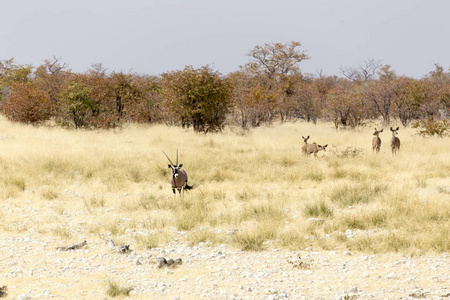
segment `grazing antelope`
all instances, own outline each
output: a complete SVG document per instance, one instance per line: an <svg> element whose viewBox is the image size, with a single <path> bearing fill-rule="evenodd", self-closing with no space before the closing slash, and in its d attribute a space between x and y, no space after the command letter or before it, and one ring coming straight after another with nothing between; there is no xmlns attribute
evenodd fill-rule
<svg viewBox="0 0 450 300"><path fill-rule="evenodd" d="M307 145L309 145L307 142L310 137L311 136L307 136L306 138L302 136L303 139L305 144L302 146L302 153L306 154L307 152Z"/></svg>
<svg viewBox="0 0 450 300"><path fill-rule="evenodd" d="M165 152L163 151L164 155L166 156L170 163L168 166L170 170L171 168L170 182L172 186L172 190L175 196L176 192L175 189L177 189L180 195L182 190L189 190L193 188L193 186L189 186L187 183L188 179L187 173L182 169L183 164L178 164L178 149L177 152L176 164L173 164L172 162Z"/></svg>
<svg viewBox="0 0 450 300"><path fill-rule="evenodd" d="M399 152L400 148L400 139L397 137L396 136L398 133L399 127L398 127L395 129L394 129L391 127L390 129L392 132L391 146L392 152L393 155Z"/></svg>
<svg viewBox="0 0 450 300"><path fill-rule="evenodd" d="M306 146L306 152L304 152L304 153L309 155L313 153L314 153L314 155L317 159L317 153L321 150L327 151L326 150L327 144L323 146L319 145L314 142L313 144L308 144L303 146Z"/></svg>
<svg viewBox="0 0 450 300"><path fill-rule="evenodd" d="M375 127L375 132L372 134L376 137L374 137L372 143L373 151L376 151L376 153L379 153L381 145L381 139L379 138L379 134L384 131L383 130L382 128L379 132Z"/></svg>

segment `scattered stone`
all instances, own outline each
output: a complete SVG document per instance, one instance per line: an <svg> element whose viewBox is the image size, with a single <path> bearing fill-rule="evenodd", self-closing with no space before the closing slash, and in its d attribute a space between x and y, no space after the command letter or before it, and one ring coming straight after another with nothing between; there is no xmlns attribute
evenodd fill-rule
<svg viewBox="0 0 450 300"><path fill-rule="evenodd" d="M325 220L324 219L316 218L310 218L306 220L307 223L311 223L320 225L324 224Z"/></svg>
<svg viewBox="0 0 450 300"><path fill-rule="evenodd" d="M179 258L174 261L173 259L167 259L167 260L163 257L158 257L157 259L157 263L156 267L159 268L161 268L165 266L168 267L174 267L182 264L182 260L183 259Z"/></svg>
<svg viewBox="0 0 450 300"><path fill-rule="evenodd" d="M386 278L389 279L397 279L400 277L398 275L394 273L391 273L387 275Z"/></svg>
<svg viewBox="0 0 450 300"><path fill-rule="evenodd" d="M8 289L7 286L4 286L0 287L0 297L6 297L8 295L7 292Z"/></svg>
<svg viewBox="0 0 450 300"><path fill-rule="evenodd" d="M56 249L58 250L65 251L79 249L83 247L87 244L87 241L85 240L80 243L76 244L74 244L69 246L61 247L57 247Z"/></svg>
<svg viewBox="0 0 450 300"><path fill-rule="evenodd" d="M116 246L113 241L114 240L108 239L105 240L106 243L109 247L111 251L123 254L125 253L129 253L131 250L129 245Z"/></svg>
<svg viewBox="0 0 450 300"><path fill-rule="evenodd" d="M232 235L236 233L238 230L237 228L232 228L234 229L229 229L227 232L228 235Z"/></svg>
<svg viewBox="0 0 450 300"><path fill-rule="evenodd" d="M310 269L314 260L310 258L302 258L299 253L296 258L292 259L288 259L287 262L293 266L294 268L305 269Z"/></svg>
<svg viewBox="0 0 450 300"><path fill-rule="evenodd" d="M418 289L409 294L410 297L417 298L427 298L428 292L426 292L421 289Z"/></svg>

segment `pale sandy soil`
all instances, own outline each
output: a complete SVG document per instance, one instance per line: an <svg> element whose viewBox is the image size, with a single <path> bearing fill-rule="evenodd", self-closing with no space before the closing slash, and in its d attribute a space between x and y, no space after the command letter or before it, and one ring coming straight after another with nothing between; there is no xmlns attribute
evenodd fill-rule
<svg viewBox="0 0 450 300"><path fill-rule="evenodd" d="M370 255L339 250L331 251L316 251L309 249L293 252L276 249L259 252L244 252L225 245L210 247L204 244L188 247L175 241L163 248L140 251L127 255L112 253L102 239L93 237L87 240L87 246L82 249L73 251L59 251L55 248L63 245L58 238L47 236L29 230L18 234L0 233L0 284L8 287L8 297L12 299L27 299L25 294L34 299L50 298L71 299L111 299L106 292L109 281L114 281L125 287L133 287L129 299L410 299L415 298L450 299L450 258L448 254L405 256L398 254L384 254ZM156 268L156 257L182 258L183 264L175 268ZM301 269L288 261L296 263L303 262L306 267Z"/></svg>

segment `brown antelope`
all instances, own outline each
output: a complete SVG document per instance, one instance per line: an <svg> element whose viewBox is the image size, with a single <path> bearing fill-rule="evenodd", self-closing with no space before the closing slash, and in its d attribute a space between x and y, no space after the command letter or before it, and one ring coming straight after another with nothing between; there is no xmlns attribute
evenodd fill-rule
<svg viewBox="0 0 450 300"><path fill-rule="evenodd" d="M178 149L177 152L176 164L173 164L172 162L165 152L163 151L164 155L166 156L170 163L168 166L171 171L170 178L170 182L172 186L172 190L175 196L176 192L175 190L176 188L181 195L181 191L188 190L192 189L194 187L187 184L188 178L187 174L182 168L183 164L178 164Z"/></svg>
<svg viewBox="0 0 450 300"><path fill-rule="evenodd" d="M314 142L313 144L308 144L303 146L306 146L306 152L303 152L308 155L314 153L314 155L317 159L317 153L321 150L327 151L326 150L327 144L323 146L319 145Z"/></svg>
<svg viewBox="0 0 450 300"><path fill-rule="evenodd" d="M374 137L372 143L373 151L376 151L376 153L379 153L381 145L381 139L379 138L379 134L384 131L383 130L382 128L379 132L375 127L375 132L372 134L376 137Z"/></svg>
<svg viewBox="0 0 450 300"><path fill-rule="evenodd" d="M392 152L393 155L399 152L400 148L400 139L397 137L396 136L398 133L399 127L398 127L395 129L394 129L391 127L390 129L392 132L391 146Z"/></svg>
<svg viewBox="0 0 450 300"><path fill-rule="evenodd" d="M309 145L307 142L310 137L311 136L307 136L306 138L302 136L303 139L305 144L302 146L302 153L306 154L307 152L307 145Z"/></svg>

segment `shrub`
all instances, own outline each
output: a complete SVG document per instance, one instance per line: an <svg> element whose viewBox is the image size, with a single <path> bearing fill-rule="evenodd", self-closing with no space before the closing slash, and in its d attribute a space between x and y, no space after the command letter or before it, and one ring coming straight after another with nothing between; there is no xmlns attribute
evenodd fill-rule
<svg viewBox="0 0 450 300"><path fill-rule="evenodd" d="M446 120L437 120L427 119L423 119L417 121L412 124L412 128L416 128L419 135L426 136L432 136L436 135L440 137L448 136L450 133L450 121Z"/></svg>
<svg viewBox="0 0 450 300"><path fill-rule="evenodd" d="M47 120L51 117L52 106L49 94L44 90L40 89L32 83L28 82L20 82L13 85L12 91L2 103L2 111L9 120L17 122L21 122L31 124L41 123Z"/></svg>
<svg viewBox="0 0 450 300"><path fill-rule="evenodd" d="M218 72L214 72L208 65L199 69L195 69L188 67L181 71L166 73L162 75L162 89L163 95L167 102L167 109L171 111L176 112L178 120L185 126L193 125L195 131L206 133L210 131L217 131L223 128L226 120L226 116L230 109L231 105L231 84Z"/></svg>

